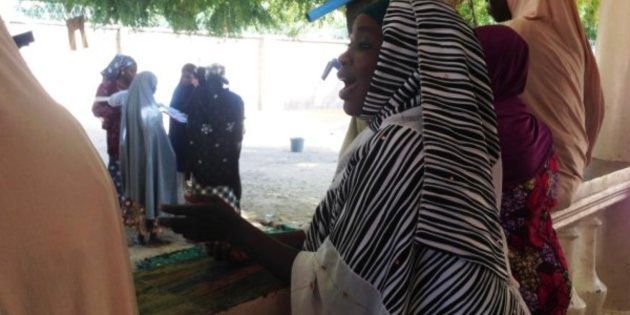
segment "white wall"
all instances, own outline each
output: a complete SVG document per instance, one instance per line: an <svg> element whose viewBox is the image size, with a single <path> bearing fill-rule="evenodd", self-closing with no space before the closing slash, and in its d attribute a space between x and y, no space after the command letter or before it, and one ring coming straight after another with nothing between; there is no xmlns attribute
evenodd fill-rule
<svg viewBox="0 0 630 315"><path fill-rule="evenodd" d="M135 32L124 28L121 33L122 52L135 58L139 65L139 71L150 70L158 76L158 89L156 96L162 103L168 103L172 92L178 81L181 66L189 61L198 65L209 65L216 62L225 65L227 76L231 84L231 89L243 97L248 112L260 108L274 110L332 107L341 109L341 103L337 96L340 85L333 72L325 82L319 79L327 62L344 51L345 43L323 43L290 41L267 38L231 39L181 35L159 31ZM8 22L7 26L12 34L32 30L36 41L21 51L35 75L54 98L78 116L88 115L95 90L101 79L100 72L116 53L116 29L87 29L89 48L82 48L80 37L77 31L77 51L70 51L65 25L52 25L14 23Z"/></svg>

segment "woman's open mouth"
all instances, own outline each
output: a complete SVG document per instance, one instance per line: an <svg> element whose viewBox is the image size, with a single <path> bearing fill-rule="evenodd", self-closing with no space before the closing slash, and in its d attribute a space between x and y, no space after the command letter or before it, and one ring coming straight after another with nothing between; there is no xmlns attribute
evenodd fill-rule
<svg viewBox="0 0 630 315"><path fill-rule="evenodd" d="M343 100L347 100L348 98L351 94L356 85L356 79L352 77L346 76L344 77L340 77L340 79L344 84L344 88L342 88L339 92L339 97Z"/></svg>

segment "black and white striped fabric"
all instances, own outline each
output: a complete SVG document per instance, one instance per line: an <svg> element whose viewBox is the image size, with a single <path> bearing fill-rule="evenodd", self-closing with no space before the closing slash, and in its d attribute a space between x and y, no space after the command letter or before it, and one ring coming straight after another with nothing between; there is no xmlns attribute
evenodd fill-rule
<svg viewBox="0 0 630 315"><path fill-rule="evenodd" d="M509 274L502 231L500 227L491 171L499 156L498 141L490 87L481 51L473 32L451 8L439 0L392 0L388 8L383 27L384 38L376 71L363 109L364 115L375 135L355 152L347 166L340 184L330 189L315 213L305 244L305 250L314 251L328 238L346 264L360 277L381 292L383 305L392 314L528 314L527 310ZM421 128L383 123L387 118L420 107Z"/></svg>

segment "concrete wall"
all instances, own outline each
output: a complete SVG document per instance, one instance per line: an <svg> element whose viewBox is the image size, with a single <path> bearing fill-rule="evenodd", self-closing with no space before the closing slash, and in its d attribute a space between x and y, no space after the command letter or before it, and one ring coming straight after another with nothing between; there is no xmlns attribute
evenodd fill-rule
<svg viewBox="0 0 630 315"><path fill-rule="evenodd" d="M156 96L159 101L168 104L172 92L178 81L181 66L188 62L203 65L220 63L226 66L226 74L231 83L231 89L242 96L247 110L274 110L320 108L341 108L341 103L337 96L341 84L332 72L327 81L322 81L320 77L327 62L345 50L345 42L313 42L267 38L254 38L232 39L199 36L179 35L163 30L152 30L140 32L122 28L120 35L121 52L133 56L139 64L139 71L150 70L158 76L159 81ZM117 29L87 29L89 48L83 48L77 31L77 51L70 51L65 25L24 22L13 22L6 20L10 33L15 34L29 30L34 32L36 42L21 50L33 72L52 96L78 116L90 115L89 109L97 86L101 79L100 72L108 63L117 51Z"/></svg>

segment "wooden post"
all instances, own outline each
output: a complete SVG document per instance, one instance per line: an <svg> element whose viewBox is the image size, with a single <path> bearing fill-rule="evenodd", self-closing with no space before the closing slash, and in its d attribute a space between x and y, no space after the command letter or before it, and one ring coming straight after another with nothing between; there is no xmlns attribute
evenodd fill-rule
<svg viewBox="0 0 630 315"><path fill-rule="evenodd" d="M118 27L116 31L116 50L118 54L122 53L121 38L121 27Z"/></svg>
<svg viewBox="0 0 630 315"><path fill-rule="evenodd" d="M67 31L68 31L69 42L71 50L77 50L76 43L76 39L75 34L78 29L80 32L83 45L84 48L88 48L87 38L85 31L85 16L78 16L76 17L70 18L66 20Z"/></svg>
<svg viewBox="0 0 630 315"><path fill-rule="evenodd" d="M68 37L69 41L70 49L74 51L77 49L76 46L75 30L76 30L74 17L66 20L66 22Z"/></svg>
<svg viewBox="0 0 630 315"><path fill-rule="evenodd" d="M89 47L85 30L85 18L84 16L80 16L80 26L79 30L80 32L83 45L84 48L88 48Z"/></svg>
<svg viewBox="0 0 630 315"><path fill-rule="evenodd" d="M257 85L258 89L257 93L258 103L258 111L263 110L264 106L263 107L264 99L263 94L265 75L265 41L264 37L259 38L258 53L258 83Z"/></svg>

